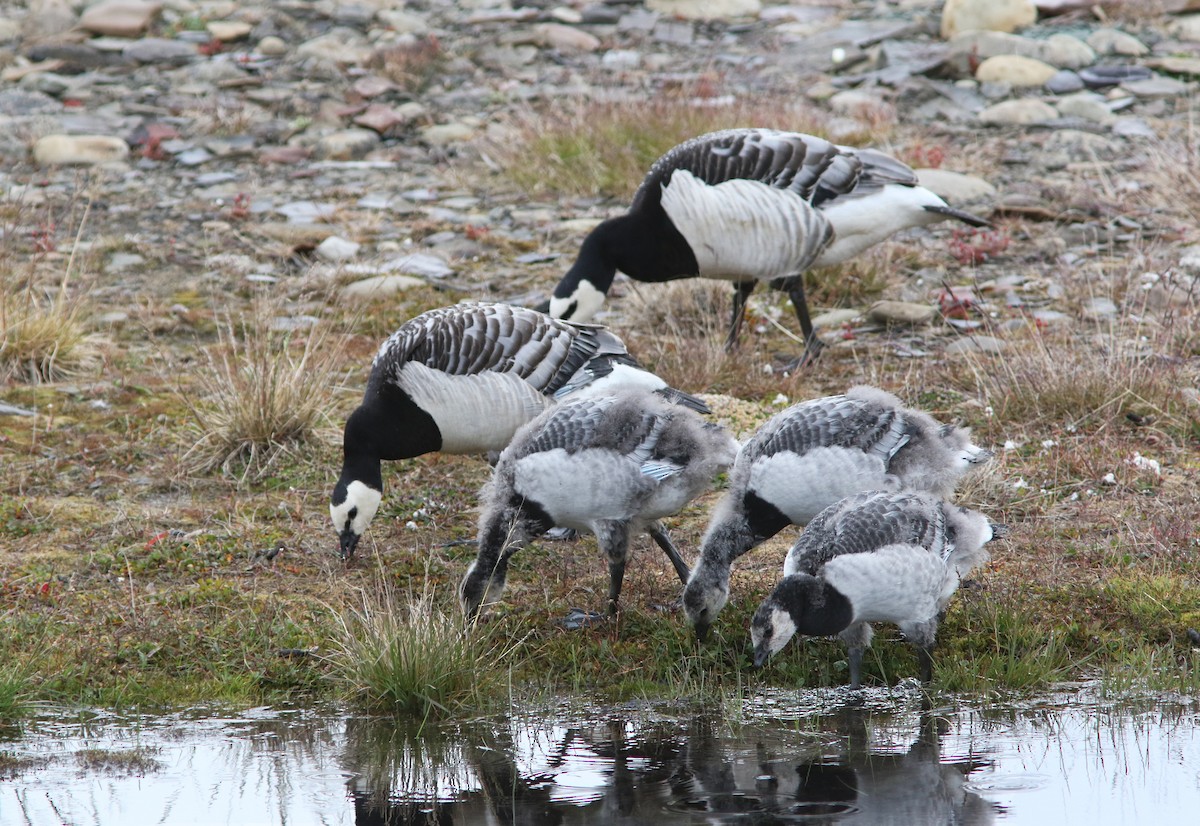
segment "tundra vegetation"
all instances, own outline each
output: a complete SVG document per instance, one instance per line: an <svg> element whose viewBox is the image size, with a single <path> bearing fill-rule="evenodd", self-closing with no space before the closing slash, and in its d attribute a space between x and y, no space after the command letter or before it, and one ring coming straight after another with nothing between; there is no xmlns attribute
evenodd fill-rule
<svg viewBox="0 0 1200 826"><path fill-rule="evenodd" d="M480 260L462 262L451 287L420 287L386 300L352 307L337 298L341 282L303 277L210 290L166 287L125 311L128 323L106 327L98 260L128 242L77 203L5 206L0 244L0 375L3 402L36 415L0 415L0 719L15 718L42 703L153 707L209 702L237 705L343 696L422 717L488 709L518 691L577 691L610 698L715 694L766 686L839 686L846 681L844 647L834 639L794 644L762 671L749 670L749 616L777 578L795 527L742 558L733 570L731 603L700 648L678 607L679 579L646 537L635 539L619 617L570 631L560 621L573 608L602 609L608 573L592 539L535 542L514 559L506 599L473 628L464 627L454 591L474 553L476 494L490 472L482 458L433 455L385 466L385 499L351 566L339 561L326 503L340 463L340 424L358 399L381 338L415 313L467 298L501 299L553 286L580 237L544 239L562 258L521 267L521 281L505 287L516 255L543 247L497 241ZM918 328L825 330L831 346L814 368L784 377L766 369L794 353L797 330L781 295L760 291L738 350L722 352L728 287L701 282L622 286L607 320L646 365L680 388L707 393L717 417L743 438L785 403L872 382L944 421L964 422L998 457L960 486L959 501L1011 526L985 570L959 589L940 632L932 689L989 695L1093 677L1112 690L1196 691L1200 664L1186 629L1200 626L1200 296L1188 291L1172 233L1100 239L1089 256L1066 267L1056 260L1057 223L998 214L998 233L963 255L964 240L945 226L894 240L843 266L809 274L814 307L867 306L875 297L908 294L936 303L944 283L956 290L933 325ZM750 101L735 113L665 106L525 114L507 125L527 149L524 165L483 144L470 179L497 192L518 189L552 203L603 193L624 204L652 158L687 135L749 120L764 103ZM1188 138L1180 134L1157 149L1162 161L1121 205L1168 228L1186 226L1200 211L1200 184L1185 174ZM894 628L882 627L863 667L866 684L891 684L916 673L915 659ZM688 559L697 548L720 485L668 523ZM929 136L882 122L863 137L906 158L930 156ZM954 321L975 322L1008 343L1004 351L945 354ZM963 170L990 177L1000 160L983 145L949 147ZM1042 324L1011 298L1034 303L1052 285L1066 321ZM371 240L371 218L348 207L330 219L346 237ZM1117 208L1084 173L1071 199L1107 215ZM186 266L165 249L140 250L168 286ZM1110 298L1120 311L1088 320L1091 300ZM820 132L820 123L800 111L784 127ZM449 228L429 219L411 226L414 239ZM527 160L542 155L551 174Z"/></svg>

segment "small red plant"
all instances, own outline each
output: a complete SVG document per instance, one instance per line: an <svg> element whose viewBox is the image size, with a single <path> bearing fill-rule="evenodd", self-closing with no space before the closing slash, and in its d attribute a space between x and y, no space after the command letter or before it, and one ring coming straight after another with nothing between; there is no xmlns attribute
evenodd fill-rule
<svg viewBox="0 0 1200 826"><path fill-rule="evenodd" d="M53 252L57 249L57 244L55 238L55 234L56 226L54 222L46 221L38 225L38 227L30 232L30 236L32 241L35 252L43 254Z"/></svg>
<svg viewBox="0 0 1200 826"><path fill-rule="evenodd" d="M956 292L953 288L947 286L940 294L938 298L940 312L945 318L962 319L967 319L979 305L977 299L971 291L964 289Z"/></svg>
<svg viewBox="0 0 1200 826"><path fill-rule="evenodd" d="M913 166L935 169L940 168L945 159L946 153L944 148L940 145L926 145L919 142L910 152Z"/></svg>
<svg viewBox="0 0 1200 826"><path fill-rule="evenodd" d="M240 221L249 217L251 200L249 195L244 192L238 192L235 196L232 204L229 209L229 218Z"/></svg>
<svg viewBox="0 0 1200 826"><path fill-rule="evenodd" d="M966 230L956 229L949 243L951 255L960 263L974 265L990 259L1007 249L1010 238L1004 230L980 230L974 229Z"/></svg>

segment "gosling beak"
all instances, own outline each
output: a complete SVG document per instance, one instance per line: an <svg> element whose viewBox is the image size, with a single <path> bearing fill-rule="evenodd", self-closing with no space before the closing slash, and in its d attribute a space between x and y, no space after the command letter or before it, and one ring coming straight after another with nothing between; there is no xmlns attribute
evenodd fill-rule
<svg viewBox="0 0 1200 826"><path fill-rule="evenodd" d="M762 668L766 663L769 658L770 654L769 650L765 646L755 647L753 659L754 668Z"/></svg>
<svg viewBox="0 0 1200 826"><path fill-rule="evenodd" d="M694 625L697 642L700 644L707 644L710 634L711 624L707 622L699 622Z"/></svg>

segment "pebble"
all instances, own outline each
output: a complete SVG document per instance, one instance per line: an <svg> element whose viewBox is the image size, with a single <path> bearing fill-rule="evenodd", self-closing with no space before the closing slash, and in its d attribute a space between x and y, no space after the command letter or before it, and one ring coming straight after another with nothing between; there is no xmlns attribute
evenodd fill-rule
<svg viewBox="0 0 1200 826"><path fill-rule="evenodd" d="M1026 125L1054 121L1057 117L1057 111L1047 103L1036 99L1025 98L1023 99L1007 100L991 105L979 113L978 118L982 123L996 125Z"/></svg>
<svg viewBox="0 0 1200 826"><path fill-rule="evenodd" d="M995 197L997 191L995 186L982 178L939 168L934 169L920 168L915 170L920 184L950 203L967 203Z"/></svg>
<svg viewBox="0 0 1200 826"><path fill-rule="evenodd" d="M962 32L984 30L1008 32L1031 25L1036 20L1037 10L1032 0L946 0L943 7L941 22L941 34L944 39L948 39Z"/></svg>
<svg viewBox="0 0 1200 826"><path fill-rule="evenodd" d="M475 136L475 129L461 121L453 123L434 125L426 127L421 130L421 138L431 146L439 147L468 140Z"/></svg>
<svg viewBox="0 0 1200 826"><path fill-rule="evenodd" d="M933 305L889 300L880 300L871 306L866 315L870 321L887 325L897 324L915 326L929 323L937 315L937 310Z"/></svg>
<svg viewBox="0 0 1200 826"><path fill-rule="evenodd" d="M34 144L33 157L37 163L44 166L59 165L93 165L125 160L129 153L129 146L123 139L101 135L76 135L52 134L41 138Z"/></svg>
<svg viewBox="0 0 1200 826"><path fill-rule="evenodd" d="M1156 98L1160 97L1169 98L1181 97L1189 93L1194 88L1194 84L1185 83L1174 78L1162 76L1156 76L1141 80L1123 81L1120 85L1121 89L1140 98Z"/></svg>
<svg viewBox="0 0 1200 826"><path fill-rule="evenodd" d="M1100 55L1118 55L1134 57L1144 56L1150 52L1150 48L1134 36L1113 28L1102 28L1094 31L1087 37L1086 43Z"/></svg>
<svg viewBox="0 0 1200 826"><path fill-rule="evenodd" d="M566 52L592 52L600 48L601 42L598 38L587 32L569 25L557 23L545 23L535 26L534 31L536 40L540 45Z"/></svg>
<svg viewBox="0 0 1200 826"><path fill-rule="evenodd" d="M369 129L345 129L322 136L316 143L315 147L316 157L331 160L345 160L361 158L378 146L380 139L378 133Z"/></svg>
<svg viewBox="0 0 1200 826"><path fill-rule="evenodd" d="M652 11L666 15L691 20L722 20L745 17L757 17L762 10L762 3L758 0L647 0L646 7Z"/></svg>
<svg viewBox="0 0 1200 826"><path fill-rule="evenodd" d="M829 329L838 328L859 318L862 314L858 309L842 308L829 311L819 314L811 319L814 329Z"/></svg>
<svg viewBox="0 0 1200 826"><path fill-rule="evenodd" d="M211 21L206 24L206 31L215 39L222 42L232 42L246 39L254 28L250 23L242 21Z"/></svg>
<svg viewBox="0 0 1200 826"><path fill-rule="evenodd" d="M316 256L326 261L337 262L349 260L355 257L359 252L361 245L335 235L331 235L323 240L314 250Z"/></svg>
<svg viewBox="0 0 1200 826"><path fill-rule="evenodd" d="M81 28L103 35L123 37L137 37L147 30L162 9L162 2L142 2L138 0L102 0L100 2L87 8L79 18L78 24Z"/></svg>
<svg viewBox="0 0 1200 826"><path fill-rule="evenodd" d="M258 43L257 49L260 54L269 57L280 57L286 55L289 50L287 43L280 37L273 35L266 35Z"/></svg>
<svg viewBox="0 0 1200 826"><path fill-rule="evenodd" d="M358 302L369 301L388 297L413 288L425 286L426 282L419 278L406 275L393 274L372 277L351 283L342 289L341 294L343 298L352 302Z"/></svg>
<svg viewBox="0 0 1200 826"><path fill-rule="evenodd" d="M1102 124L1110 124L1117 119L1103 98L1095 93L1089 92L1080 92L1063 98L1057 102L1056 107L1060 115L1064 117L1076 117Z"/></svg>
<svg viewBox="0 0 1200 826"><path fill-rule="evenodd" d="M130 41L122 51L123 56L130 60L145 64L163 64L182 65L190 62L199 56L199 52L195 45L178 40L150 37Z"/></svg>
<svg viewBox="0 0 1200 826"><path fill-rule="evenodd" d="M1064 69L1057 72L1045 84L1047 90L1056 94L1066 94L1082 90L1086 86L1079 74L1071 70Z"/></svg>
<svg viewBox="0 0 1200 826"><path fill-rule="evenodd" d="M1015 55L999 55L985 59L979 66L974 77L982 83L1007 83L1014 87L1029 87L1042 86L1058 72L1055 67L1037 59Z"/></svg>
<svg viewBox="0 0 1200 826"><path fill-rule="evenodd" d="M1167 30L1173 36L1181 40L1195 42L1200 41L1200 14L1195 15L1187 15L1176 18L1173 23L1168 26Z"/></svg>

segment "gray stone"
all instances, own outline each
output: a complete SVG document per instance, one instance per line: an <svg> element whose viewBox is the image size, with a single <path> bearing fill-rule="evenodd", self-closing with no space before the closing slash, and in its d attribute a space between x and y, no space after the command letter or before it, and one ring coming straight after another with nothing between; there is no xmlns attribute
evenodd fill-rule
<svg viewBox="0 0 1200 826"><path fill-rule="evenodd" d="M1106 297L1093 297L1084 302L1081 308L1082 317L1086 320L1096 322L1107 321L1115 318L1118 312L1118 307L1112 300Z"/></svg>
<svg viewBox="0 0 1200 826"><path fill-rule="evenodd" d="M1126 81L1120 84L1121 89L1140 98L1179 97L1189 93L1194 84L1184 83L1174 78L1158 76L1143 80Z"/></svg>
<svg viewBox="0 0 1200 826"><path fill-rule="evenodd" d="M179 40L149 37L130 42L123 50L123 56L137 62L147 64L163 64L182 65L190 62L198 57L199 53L196 46Z"/></svg>
<svg viewBox="0 0 1200 826"><path fill-rule="evenodd" d="M304 224L308 224L331 217L336 213L337 207L332 204L317 203L310 201L299 201L285 204L277 208L277 212L286 216L290 222ZM323 238L329 234L322 228Z"/></svg>
<svg viewBox="0 0 1200 826"><path fill-rule="evenodd" d="M1085 84L1078 74L1074 71L1067 69L1063 69L1058 72L1046 82L1045 86L1047 90L1056 94L1067 94L1082 90Z"/></svg>
<svg viewBox="0 0 1200 826"><path fill-rule="evenodd" d="M1065 117L1075 117L1103 124L1110 124L1116 119L1103 97L1091 92L1080 92L1063 98L1057 102L1056 107L1061 115Z"/></svg>
<svg viewBox="0 0 1200 826"><path fill-rule="evenodd" d="M157 17L162 7L161 2L143 2L139 0L102 0L84 10L79 20L80 27L99 34L126 37L137 37L147 30L152 21Z"/></svg>
<svg viewBox="0 0 1200 826"><path fill-rule="evenodd" d="M648 0L645 5L653 11L666 15L687 19L697 19L708 20L744 17L756 17L762 10L761 0Z"/></svg>
<svg viewBox="0 0 1200 826"><path fill-rule="evenodd" d="M1085 42L1073 36L1061 33L1052 35L1044 40L1038 42L1038 59L1059 68L1076 69L1092 65L1095 61L1097 56L1095 50Z"/></svg>
<svg viewBox="0 0 1200 826"><path fill-rule="evenodd" d="M316 248L314 252L318 257L331 262L345 261L354 258L362 245L337 236L330 236L323 240Z"/></svg>
<svg viewBox="0 0 1200 826"><path fill-rule="evenodd" d="M347 129L325 135L318 140L314 148L318 157L330 160L348 160L362 157L379 145L380 139L378 133L369 129Z"/></svg>
<svg viewBox="0 0 1200 826"><path fill-rule="evenodd" d="M996 187L983 179L978 177L939 168L935 169L915 169L920 184L950 203L965 203L995 197Z"/></svg>

